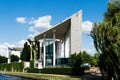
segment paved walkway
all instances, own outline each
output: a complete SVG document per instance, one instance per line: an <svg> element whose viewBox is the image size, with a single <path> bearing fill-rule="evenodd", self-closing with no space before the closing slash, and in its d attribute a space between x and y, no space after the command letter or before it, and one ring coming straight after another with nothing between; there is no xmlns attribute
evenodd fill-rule
<svg viewBox="0 0 120 80"><path fill-rule="evenodd" d="M85 74L79 77L83 78L81 79L84 80L108 80L103 77L102 76L102 75L98 67L91 67L90 70L86 71L85 70Z"/></svg>
<svg viewBox="0 0 120 80"><path fill-rule="evenodd" d="M79 77L83 80L107 80L103 77L101 76L97 76L101 74L95 75L91 73L86 73L83 75Z"/></svg>

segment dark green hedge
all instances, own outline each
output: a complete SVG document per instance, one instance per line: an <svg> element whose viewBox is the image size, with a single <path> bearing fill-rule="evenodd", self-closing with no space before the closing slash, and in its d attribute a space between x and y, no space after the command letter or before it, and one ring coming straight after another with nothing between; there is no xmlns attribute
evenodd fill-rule
<svg viewBox="0 0 120 80"><path fill-rule="evenodd" d="M27 72L30 73L37 73L41 72L39 73L52 74L56 74L69 75L80 75L84 74L84 69L82 68L45 68L38 70L40 69L34 68L27 68Z"/></svg>
<svg viewBox="0 0 120 80"><path fill-rule="evenodd" d="M5 64L0 64L0 71L9 71L22 72L24 67L24 63L22 62L19 63L15 62L17 63L13 62L15 63Z"/></svg>
<svg viewBox="0 0 120 80"><path fill-rule="evenodd" d="M39 73L39 69L35 68L28 68L26 69L28 73Z"/></svg>
<svg viewBox="0 0 120 80"><path fill-rule="evenodd" d="M43 68L42 70L41 68L41 73L54 74L61 74L68 75L72 74L72 72L71 68Z"/></svg>
<svg viewBox="0 0 120 80"><path fill-rule="evenodd" d="M34 68L34 60L31 60L30 63L30 68Z"/></svg>

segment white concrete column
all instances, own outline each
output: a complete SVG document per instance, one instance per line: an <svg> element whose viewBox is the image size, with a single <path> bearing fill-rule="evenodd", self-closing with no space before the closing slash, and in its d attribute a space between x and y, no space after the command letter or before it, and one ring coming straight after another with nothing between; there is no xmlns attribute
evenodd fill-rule
<svg viewBox="0 0 120 80"><path fill-rule="evenodd" d="M46 61L46 41L45 37L47 36L44 35L43 48L44 46L43 55L43 67L45 67Z"/></svg>
<svg viewBox="0 0 120 80"><path fill-rule="evenodd" d="M56 30L54 30L53 33L53 66L55 66L56 60L56 55L54 54L56 54L55 50L56 52L55 48L56 50L55 45L55 34Z"/></svg>
<svg viewBox="0 0 120 80"><path fill-rule="evenodd" d="M41 60L42 50L42 42L39 43L40 46L39 47L40 49L39 60Z"/></svg>

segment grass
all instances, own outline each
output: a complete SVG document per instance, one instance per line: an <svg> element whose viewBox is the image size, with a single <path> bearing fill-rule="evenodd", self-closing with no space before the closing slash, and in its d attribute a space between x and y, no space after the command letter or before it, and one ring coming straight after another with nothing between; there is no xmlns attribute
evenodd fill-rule
<svg viewBox="0 0 120 80"><path fill-rule="evenodd" d="M75 77L73 77L65 75L59 75L47 74L33 73L29 73L15 72L4 72L5 74L13 75L20 76L28 77L35 78L41 78L51 80L82 80L82 79ZM2 73L3 73L3 72L2 72Z"/></svg>

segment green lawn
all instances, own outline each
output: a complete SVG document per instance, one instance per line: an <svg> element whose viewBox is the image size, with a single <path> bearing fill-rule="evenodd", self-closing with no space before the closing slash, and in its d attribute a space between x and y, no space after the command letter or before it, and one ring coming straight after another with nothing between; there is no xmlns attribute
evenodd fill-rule
<svg viewBox="0 0 120 80"><path fill-rule="evenodd" d="M74 77L67 76L63 75L58 75L46 74L42 74L38 73L40 74L36 73L29 73L15 72L4 72L5 74L17 75L20 76L31 77L35 78L33 77L38 78L42 78L52 80L82 80L82 79ZM2 73L3 73L3 72L2 72Z"/></svg>

